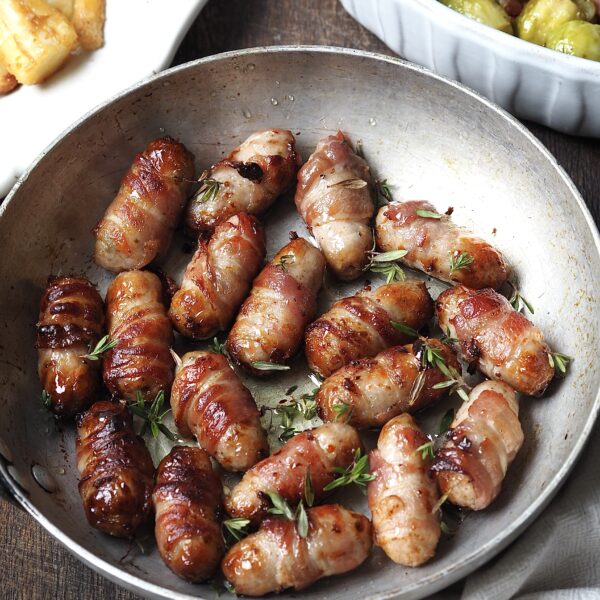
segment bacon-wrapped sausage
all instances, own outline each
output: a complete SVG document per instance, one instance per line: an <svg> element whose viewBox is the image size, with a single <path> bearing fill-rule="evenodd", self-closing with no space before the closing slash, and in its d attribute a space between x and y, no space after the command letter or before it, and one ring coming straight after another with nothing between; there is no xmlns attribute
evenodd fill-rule
<svg viewBox="0 0 600 600"><path fill-rule="evenodd" d="M268 454L268 445L265 433L261 426L259 413L251 393L242 383L223 355L204 351L186 353L182 359L182 364L176 375L171 394L171 404L175 421L180 432L187 437L194 435L201 446L226 469L234 471L245 471Z"/></svg>
<svg viewBox="0 0 600 600"><path fill-rule="evenodd" d="M462 286L457 286L444 291L436 300L436 312L440 327L452 337L458 339L460 352L466 361L478 367L484 374L493 379L504 381L516 390L527 395L541 396L555 374L549 360L550 349L544 340L542 332L523 315L514 310L505 297L490 289L475 291Z"/></svg>
<svg viewBox="0 0 600 600"><path fill-rule="evenodd" d="M329 136L319 142L315 151L299 171L295 201L298 211L319 244L328 266L337 277L344 281L351 281L360 276L369 259L368 254L373 245L373 236L370 221L375 211L373 199L373 182L367 162L355 153L341 131L335 135Z"/></svg>
<svg viewBox="0 0 600 600"><path fill-rule="evenodd" d="M131 401L135 400L138 393L147 401L153 400L160 391L168 393L174 376L174 362L169 350L173 342L173 332L162 301L162 287L159 279L155 274L145 271L131 271L119 274L109 286L106 298L107 326L111 339L118 343L105 354L103 368L104 382L113 395Z"/></svg>
<svg viewBox="0 0 600 600"><path fill-rule="evenodd" d="M79 414L77 419L78 431L76 446L77 462L80 478L79 489L87 519L91 526L111 535L119 537L130 537L150 516L152 504L151 500L154 481L154 467L149 453L142 439L133 432L131 416L124 405L106 401L99 401L92 405L87 412Z"/></svg>
<svg viewBox="0 0 600 600"><path fill-rule="evenodd" d="M374 540L394 562L406 566L415 567L423 564L433 557L441 534L439 511L432 512L439 499L437 487L429 471L432 460L417 449L429 441L411 416L405 413L395 417L384 426L380 434L376 449L371 451L369 457L371 472L376 478L368 484L368 499L373 521Z"/></svg>
<svg viewBox="0 0 600 600"><path fill-rule="evenodd" d="M290 131L281 129L271 129L254 133L248 138L225 159L217 163L209 170L197 194L190 202L186 211L186 225L189 230L198 232L214 229L218 224L240 212L246 212L253 215L259 215L268 209L277 197L293 185L301 159L295 148L295 139Z"/></svg>
<svg viewBox="0 0 600 600"><path fill-rule="evenodd" d="M411 201L401 202L395 201L381 208L376 216L376 238L378 248L385 252L397 250L408 250L407 254L400 260L408 266L422 271L436 278L453 283L457 282L476 289L491 287L498 290L508 279L510 270L501 253L484 240L475 236L467 230L454 224L448 215L442 215L439 219L418 214L416 212L435 213L435 207L427 201Z"/></svg>
<svg viewBox="0 0 600 600"><path fill-rule="evenodd" d="M242 365L258 376L267 373L253 367L256 362L286 363L298 350L306 327L316 314L316 296L322 284L325 265L321 252L302 238L296 237L279 251L255 279L251 293L244 303L230 332L227 341L228 352Z"/></svg>
<svg viewBox="0 0 600 600"><path fill-rule="evenodd" d="M495 499L499 492L508 468L522 445L524 437L518 416L518 403L515 392L503 382L485 381L472 390L468 401L461 405L447 435L447 440L441 449L437 452L432 469L435 473L441 490L453 504L474 510L483 510Z"/></svg>
<svg viewBox="0 0 600 600"><path fill-rule="evenodd" d="M279 592L290 587L301 590L323 577L348 572L359 566L368 556L372 546L370 521L363 515L347 510L339 505L332 504L315 507L307 510L309 524L307 537L302 538L294 522L280 517L270 517L263 521L258 531L242 540L232 547L222 561L222 571L235 588L237 594L252 596L261 596L270 592Z"/></svg>
<svg viewBox="0 0 600 600"><path fill-rule="evenodd" d="M258 523L265 516L270 505L267 492L275 491L290 503L295 504L302 500L306 476L309 469L315 495L317 501L324 496L323 488L335 478L334 467L345 468L352 464L356 450L363 448L356 429L346 424L340 423L329 423L296 435L285 444L274 454L258 463L248 471L225 500L225 507L230 516L250 519L254 523Z"/></svg>
<svg viewBox="0 0 600 600"><path fill-rule="evenodd" d="M156 484L153 494L153 501L156 514L155 535L159 552L164 561L171 570L179 576L193 582L199 582L208 579L217 567L225 549L219 519L221 508L222 485L218 476L214 473L208 454L200 448L176 446L163 458L158 467Z"/></svg>
<svg viewBox="0 0 600 600"><path fill-rule="evenodd" d="M173 297L169 312L169 316L174 326L182 335L194 339L204 339L214 335L228 326L242 302L248 295L252 281L258 272L265 255L265 241L264 230L255 218L241 212L218 225L209 241L200 240L198 248L186 269L181 288Z"/></svg>
<svg viewBox="0 0 600 600"><path fill-rule="evenodd" d="M108 270L116 272L143 268L155 259L164 255L169 247L173 232L185 205L188 189L194 173L193 156L183 145L170 138L166 137L152 141L144 151L136 156L132 165L123 178L118 194L108 207L103 217L94 230L96 237L95 262Z"/></svg>
<svg viewBox="0 0 600 600"><path fill-rule="evenodd" d="M434 389L434 385L449 380L438 368L428 363L423 366L424 344L419 340L410 345L393 347L381 352L375 357L355 361L337 371L323 382L316 396L319 414L324 421L345 420L359 429L374 427L380 427L395 416L403 412L415 412L438 401L447 394L448 388ZM437 351L444 360L447 366L459 370L459 363L450 348L436 339L429 339L426 344Z"/></svg>
<svg viewBox="0 0 600 600"><path fill-rule="evenodd" d="M104 324L103 302L95 287L84 277L51 277L41 298L39 318L37 325L38 372L43 388L49 397L50 407L56 415L69 417L88 407L95 400L100 383L99 362L84 359L90 348L94 347L101 337Z"/></svg>
<svg viewBox="0 0 600 600"><path fill-rule="evenodd" d="M324 377L328 377L338 369L354 360L373 356L389 347L409 342L413 338L392 326L391 321L400 323L416 330L421 329L433 316L433 302L424 283L415 280L383 285L374 290L369 286L353 296L339 300L330 309L307 328L305 338L305 351L309 368Z"/></svg>

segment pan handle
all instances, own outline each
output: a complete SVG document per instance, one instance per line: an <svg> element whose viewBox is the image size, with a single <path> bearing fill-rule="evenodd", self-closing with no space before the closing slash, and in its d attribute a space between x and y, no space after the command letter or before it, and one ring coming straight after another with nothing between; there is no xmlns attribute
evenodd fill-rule
<svg viewBox="0 0 600 600"><path fill-rule="evenodd" d="M23 508L13 495L8 484L7 479L5 474L0 469L0 500L5 500L9 502L13 505L22 510Z"/></svg>

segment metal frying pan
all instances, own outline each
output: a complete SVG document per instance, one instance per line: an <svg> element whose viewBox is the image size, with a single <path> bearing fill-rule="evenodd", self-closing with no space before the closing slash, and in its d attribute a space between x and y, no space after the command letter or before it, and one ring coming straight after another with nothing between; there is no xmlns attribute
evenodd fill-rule
<svg viewBox="0 0 600 600"><path fill-rule="evenodd" d="M252 131L271 126L288 127L298 134L299 147L305 158L321 136L340 127L361 143L377 176L388 179L396 199L429 198L442 209L453 205L455 219L498 245L518 271L522 293L535 307L534 321L543 329L552 347L575 358L568 378L552 386L546 398L521 401L526 442L510 471L500 496L488 510L468 516L455 537L442 541L435 559L422 568L408 570L393 564L378 550L356 572L322 581L300 594L308 600L362 598L418 598L458 580L496 554L531 523L563 483L588 438L599 408L600 367L595 355L600 343L600 242L595 226L576 188L541 144L510 116L468 90L399 60L358 51L316 47L286 47L246 50L203 59L163 73L123 93L75 125L44 154L22 178L0 209L0 471L12 493L25 509L84 562L124 586L153 598L217 597L210 585L191 585L177 578L163 565L151 540L144 554L123 542L94 531L87 525L77 492L73 425L56 425L39 400L34 331L40 295L48 274L84 273L104 291L111 277L91 261L93 241L90 231L114 194L134 154L151 139L165 132L182 140L196 154L198 171L214 162ZM289 198L280 200L266 218L270 255L286 240L289 229L305 232ZM307 383L305 363L298 359L291 373L251 385L260 403L274 402L292 382ZM182 251L182 239L175 239L165 269L178 277L189 256ZM321 296L322 309L335 298L358 288L363 282L342 286L329 279ZM364 497L341 490L335 499L366 512ZM433 427L446 407L425 414L426 426ZM442 288L434 282L427 282L434 295ZM154 443L152 450L157 456L165 449Z"/></svg>

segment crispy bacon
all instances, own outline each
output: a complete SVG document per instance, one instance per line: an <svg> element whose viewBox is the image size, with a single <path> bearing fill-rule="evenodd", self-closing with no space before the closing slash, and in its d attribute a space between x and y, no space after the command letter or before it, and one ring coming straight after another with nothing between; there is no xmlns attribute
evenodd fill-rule
<svg viewBox="0 0 600 600"><path fill-rule="evenodd" d="M429 472L431 460L418 449L429 441L409 414L400 414L385 424L380 434L376 449L371 451L369 456L371 473L377 478L368 484L368 498L373 520L374 540L394 562L411 567L420 566L433 557L440 537L440 520L439 511L433 511L439 498L437 487Z"/></svg>
<svg viewBox="0 0 600 600"><path fill-rule="evenodd" d="M401 202L395 201L381 208L376 216L376 239L378 248L384 252L399 250L408 251L401 261L408 266L422 271L436 278L453 283L461 283L475 289L488 288L499 289L508 279L510 270L501 253L485 241L475 236L465 229L454 224L448 215L444 215L440 218L431 218L417 214L417 210L436 213L436 208L427 201L411 201ZM472 262L452 272L451 261L457 261L461 255Z"/></svg>
<svg viewBox="0 0 600 600"><path fill-rule="evenodd" d="M407 281L383 285L374 290L368 287L355 295L338 301L324 314L307 328L305 339L305 351L310 369L327 378L338 369L354 360L373 356L391 346L407 343L414 338L393 327L392 321L405 325L416 330L420 329L433 317L433 303L424 283L415 281Z"/></svg>
<svg viewBox="0 0 600 600"><path fill-rule="evenodd" d="M341 131L335 135L329 136L319 142L316 149L298 173L298 185L295 197L297 209L319 244L328 266L338 278L344 281L351 281L360 276L368 261L368 251L373 247L373 236L370 222L375 211L373 199L373 182L367 162L355 153Z"/></svg>
<svg viewBox="0 0 600 600"><path fill-rule="evenodd" d="M495 499L499 492L508 468L522 445L524 437L518 417L518 402L514 391L505 383L494 381L485 381L473 389L467 402L461 406L452 424L445 443L436 455L432 468L442 492L448 495L448 500L457 505L474 510L483 510Z"/></svg>
<svg viewBox="0 0 600 600"><path fill-rule="evenodd" d="M180 577L193 582L199 582L208 579L218 565L225 549L219 519L221 508L222 485L220 480L213 470L208 454L200 448L176 446L163 458L158 467L156 484L153 494L153 501L156 513L155 536L160 554L167 566Z"/></svg>
<svg viewBox="0 0 600 600"><path fill-rule="evenodd" d="M105 401L98 401L88 411L79 415L77 422L78 427L76 447L78 469L80 474L79 489L87 519L92 527L116 537L131 537L138 528L149 519L151 511L151 498L154 479L154 467L149 453L142 439L133 432L131 416L124 405Z"/></svg>
<svg viewBox="0 0 600 600"><path fill-rule="evenodd" d="M258 215L266 211L277 198L293 185L296 173L301 159L295 148L295 139L290 131L281 129L271 129L254 133L248 138L225 159L215 164L207 174L206 180L216 189L216 193L205 194L206 190L204 185L190 202L186 211L186 226L193 232L213 230L218 224L241 212Z"/></svg>
<svg viewBox="0 0 600 600"><path fill-rule="evenodd" d="M95 287L85 277L51 277L40 301L40 311L37 326L38 371L43 388L50 398L50 407L56 415L67 417L72 416L88 407L96 398L100 383L99 362L83 358L97 343L102 335L104 325L103 302Z"/></svg>
<svg viewBox="0 0 600 600"><path fill-rule="evenodd" d="M309 522L307 537L301 537L294 522L283 518L270 517L263 521L259 531L243 539L230 549L222 561L222 569L225 576L235 588L237 594L252 596L261 596L270 592L279 592L290 587L301 590L323 577L349 572L359 566L369 555L371 548L371 524L365 516L349 511L338 505L324 505L306 510Z"/></svg>
<svg viewBox="0 0 600 600"><path fill-rule="evenodd" d="M380 427L395 416L403 412L415 412L440 400L447 394L448 388L434 389L434 385L449 380L439 369L428 364L424 369L422 362L423 345L420 340L410 345L393 347L383 351L375 357L354 361L337 371L323 382L316 396L319 414L324 421L332 422L340 419L345 420L359 429L374 427ZM436 339L428 339L427 344L440 352L447 366L459 370L459 364L450 348Z"/></svg>
<svg viewBox="0 0 600 600"><path fill-rule="evenodd" d="M185 354L182 359L182 366L178 369L172 389L171 404L175 421L182 434L187 437L194 435L201 446L226 469L236 471L244 471L269 454L265 431L261 427L258 409L250 392L242 383L223 355L209 352L198 351Z"/></svg>
<svg viewBox="0 0 600 600"><path fill-rule="evenodd" d="M503 296L490 289L475 291L462 286L457 286L444 291L436 300L436 310L439 323L444 331L448 331L450 336L458 339L460 351L464 359L479 368L484 374L493 379L504 381L516 390L527 395L541 396L554 376L554 371L549 361L550 349L544 340L542 332L523 315L515 310Z"/></svg>
<svg viewBox="0 0 600 600"><path fill-rule="evenodd" d="M96 238L95 260L101 266L111 271L117 272L143 268L155 259L164 256L170 244L173 232L185 205L188 190L194 174L194 156L180 143L166 136L151 142L144 151L136 156L132 165L123 178L118 194L109 206L94 231Z"/></svg>
<svg viewBox="0 0 600 600"><path fill-rule="evenodd" d="M205 339L226 328L234 317L237 310L250 291L252 281L258 272L265 255L265 243L264 230L255 218L243 212L218 225L209 241L200 240L198 248L186 269L181 288L174 296L169 312L169 316L174 326L182 335L194 339Z"/></svg>

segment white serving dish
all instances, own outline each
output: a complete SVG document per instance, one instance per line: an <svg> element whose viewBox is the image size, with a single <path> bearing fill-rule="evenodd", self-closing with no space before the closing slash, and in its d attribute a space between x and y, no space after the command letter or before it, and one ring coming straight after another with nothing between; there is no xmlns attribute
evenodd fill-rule
<svg viewBox="0 0 600 600"><path fill-rule="evenodd" d="M187 30L208 0L179 0L173 3L160 0L107 0L107 16L105 26L105 44L100 50L71 57L62 70L40 85L20 87L10 95L0 96L0 118L2 139L10 142L0 145L0 199L5 196L30 163L41 152L70 125L96 106L132 84L167 67Z"/></svg>
<svg viewBox="0 0 600 600"><path fill-rule="evenodd" d="M435 0L340 0L345 9L363 25L385 42L395 52L442 75L457 80L481 93L520 118L537 122L565 133L595 137L600 137L600 63L563 54L533 44L483 25L452 10Z"/></svg>

